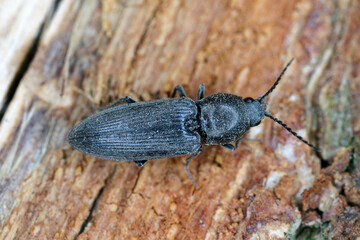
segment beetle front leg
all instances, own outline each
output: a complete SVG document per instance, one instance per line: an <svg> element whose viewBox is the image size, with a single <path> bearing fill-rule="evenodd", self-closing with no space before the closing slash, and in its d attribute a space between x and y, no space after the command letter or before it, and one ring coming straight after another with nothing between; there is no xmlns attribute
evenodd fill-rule
<svg viewBox="0 0 360 240"><path fill-rule="evenodd" d="M186 97L186 94L182 86L181 85L177 85L179 86L176 86L171 95L171 98L174 98L176 93L177 92L178 92L180 97Z"/></svg>
<svg viewBox="0 0 360 240"><path fill-rule="evenodd" d="M109 105L107 108L111 108L121 104L121 103L126 102L129 104L137 102L135 100L128 96L126 96Z"/></svg>
<svg viewBox="0 0 360 240"><path fill-rule="evenodd" d="M190 172L189 167L189 162L194 158L201 153L202 149L201 145L200 148L196 151L198 152L196 152L188 158L186 160L186 170L189 178L196 188L199 188L197 184L193 179Z"/></svg>
<svg viewBox="0 0 360 240"><path fill-rule="evenodd" d="M225 148L233 151L236 150L239 146L240 144L243 139L238 139L237 141L236 139L235 145L229 144L227 144L221 145Z"/></svg>

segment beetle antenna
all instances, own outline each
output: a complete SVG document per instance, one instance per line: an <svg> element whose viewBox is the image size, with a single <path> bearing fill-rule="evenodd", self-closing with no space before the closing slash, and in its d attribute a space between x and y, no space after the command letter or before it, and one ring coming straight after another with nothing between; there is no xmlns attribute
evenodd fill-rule
<svg viewBox="0 0 360 240"><path fill-rule="evenodd" d="M271 115L270 113L266 112L265 111L265 116L269 117L270 118L274 121L276 122L283 127L293 135L301 141L309 146L315 150L315 151L320 152L322 151L317 147L311 144L306 140L304 139L295 132L284 123L280 120Z"/></svg>
<svg viewBox="0 0 360 240"><path fill-rule="evenodd" d="M264 102L265 98L275 89L285 72L292 62L293 62L294 58L292 58L284 68L274 84L273 85L268 91L268 92L258 99L258 101L262 102L260 103Z"/></svg>

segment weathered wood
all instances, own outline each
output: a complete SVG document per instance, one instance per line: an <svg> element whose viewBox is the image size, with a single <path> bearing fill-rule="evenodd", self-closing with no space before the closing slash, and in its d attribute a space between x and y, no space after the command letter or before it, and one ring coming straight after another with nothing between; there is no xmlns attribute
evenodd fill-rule
<svg viewBox="0 0 360 240"><path fill-rule="evenodd" d="M356 1L227 1L218 0L198 1L141 1L125 2L110 0L89 0L79 1L63 0L42 36L37 53L28 71L22 80L0 125L0 239L246 239L250 238L273 239L314 236L323 230L332 238L359 236L359 188L357 184L359 172L360 122L359 32L358 28L360 3ZM66 142L66 134L72 126L93 112L93 105L105 105L127 94L137 100L148 100L167 97L177 84L183 84L189 97L196 97L199 83L206 83L206 95L218 92L227 92L245 96L258 97L266 92L285 64L294 56L295 61L268 100L268 110L324 151L317 155L271 120L266 118L258 127L251 130L247 137L256 140L242 143L238 150L232 152L217 146L205 146L202 153L190 163L191 172L201 189L195 189L186 175L183 158L149 161L142 169L129 162L112 162L86 156L70 148ZM347 232L343 229L346 225L352 228Z"/></svg>
<svg viewBox="0 0 360 240"><path fill-rule="evenodd" d="M36 0L32 1L20 0L0 0L0 54L1 58L0 65L0 113L4 106L6 98L15 79L16 75L21 71L21 67L26 57L30 50L31 45L39 32L42 24L45 22L46 15L51 13L50 9L54 4L56 0Z"/></svg>

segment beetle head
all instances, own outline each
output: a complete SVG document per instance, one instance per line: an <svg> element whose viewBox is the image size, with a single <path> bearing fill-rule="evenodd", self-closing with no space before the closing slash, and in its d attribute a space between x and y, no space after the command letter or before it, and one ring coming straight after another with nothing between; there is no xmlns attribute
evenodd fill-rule
<svg viewBox="0 0 360 240"><path fill-rule="evenodd" d="M253 98L249 97L244 99L250 121L250 127L253 127L259 125L265 115L266 105L264 102L260 102L259 100L254 100Z"/></svg>

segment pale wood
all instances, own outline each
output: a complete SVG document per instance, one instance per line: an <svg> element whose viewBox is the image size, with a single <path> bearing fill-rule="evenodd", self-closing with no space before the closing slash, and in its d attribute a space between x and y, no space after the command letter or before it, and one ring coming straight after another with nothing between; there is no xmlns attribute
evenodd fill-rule
<svg viewBox="0 0 360 240"><path fill-rule="evenodd" d="M51 8L55 2L55 0L0 0L0 54L1 58L0 65L0 111L4 106L5 100L16 75L19 72L24 60L30 49L31 45L40 31L41 26L45 21L46 16L50 13Z"/></svg>

